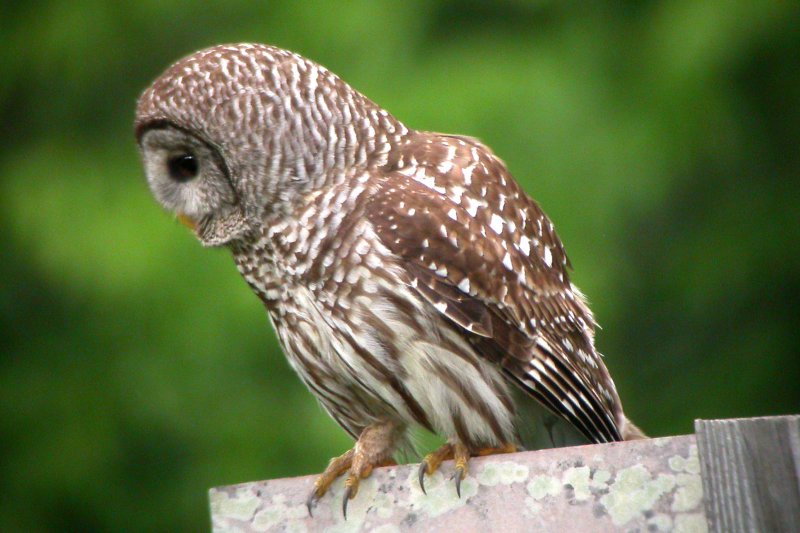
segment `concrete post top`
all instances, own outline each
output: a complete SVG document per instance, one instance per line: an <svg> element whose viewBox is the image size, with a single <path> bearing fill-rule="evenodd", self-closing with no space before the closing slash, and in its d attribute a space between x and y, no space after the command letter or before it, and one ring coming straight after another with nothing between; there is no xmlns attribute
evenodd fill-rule
<svg viewBox="0 0 800 533"><path fill-rule="evenodd" d="M706 532L707 528L703 505L703 490L695 436L684 436L499 455L471 459L469 473L462 483L462 495L459 499L451 480L452 462L443 463L441 470L426 480L427 495L422 492L417 481L417 464L377 469L362 482L358 495L349 503L347 521L341 511L343 480L338 480L315 507L313 517L309 515L306 504L315 476L281 479L214 488L210 492L213 530L249 532L284 531L375 531L383 533L406 531L478 532L495 531L667 531Z"/></svg>

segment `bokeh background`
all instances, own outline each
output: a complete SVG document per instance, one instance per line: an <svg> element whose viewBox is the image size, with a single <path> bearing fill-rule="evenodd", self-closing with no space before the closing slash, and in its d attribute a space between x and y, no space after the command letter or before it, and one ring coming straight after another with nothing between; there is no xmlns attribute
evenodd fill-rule
<svg viewBox="0 0 800 533"><path fill-rule="evenodd" d="M259 302L245 287L225 250L206 250L151 200L140 168L131 126L137 94L171 62L197 49L222 42L263 41L297 51L325 65L412 127L477 136L489 144L553 219L575 267L574 280L587 293L602 327L597 340L631 417L653 436L692 432L692 419L800 412L800 3L783 1L485 2L470 1L193 3L171 0L121 3L57 0L33 3L4 3L0 26L0 452L0 531L195 531L208 529L207 489L211 486L316 472L351 444L291 374Z"/></svg>

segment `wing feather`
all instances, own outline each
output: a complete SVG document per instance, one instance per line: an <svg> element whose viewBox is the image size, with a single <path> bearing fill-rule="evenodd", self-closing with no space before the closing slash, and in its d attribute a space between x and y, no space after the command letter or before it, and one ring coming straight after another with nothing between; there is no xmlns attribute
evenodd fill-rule
<svg viewBox="0 0 800 533"><path fill-rule="evenodd" d="M610 377L593 346L593 319L580 294L569 284L566 254L550 223L535 203L526 196L505 169L504 165L474 141L442 136L441 147L432 142L416 149L413 168L397 165L395 171L376 180L376 189L365 210L383 244L401 260L415 290L468 337L478 352L501 367L507 377L550 410L570 422L593 442L620 440L621 407ZM449 165L440 164L446 154Z"/></svg>

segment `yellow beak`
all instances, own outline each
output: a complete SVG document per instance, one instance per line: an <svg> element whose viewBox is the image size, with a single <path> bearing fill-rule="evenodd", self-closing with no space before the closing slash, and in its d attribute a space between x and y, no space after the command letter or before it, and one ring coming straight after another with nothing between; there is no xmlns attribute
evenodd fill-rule
<svg viewBox="0 0 800 533"><path fill-rule="evenodd" d="M193 231L197 230L196 229L196 222L191 218L185 214L179 213L177 216L178 221L183 225Z"/></svg>

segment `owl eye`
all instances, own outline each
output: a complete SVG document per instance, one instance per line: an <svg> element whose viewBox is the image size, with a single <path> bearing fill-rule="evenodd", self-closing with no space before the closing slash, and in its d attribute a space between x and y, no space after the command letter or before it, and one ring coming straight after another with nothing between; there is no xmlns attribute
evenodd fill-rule
<svg viewBox="0 0 800 533"><path fill-rule="evenodd" d="M167 164L170 177L176 181L181 182L185 182L190 180L197 176L199 166L196 157L190 153L180 153L180 154L169 157Z"/></svg>

